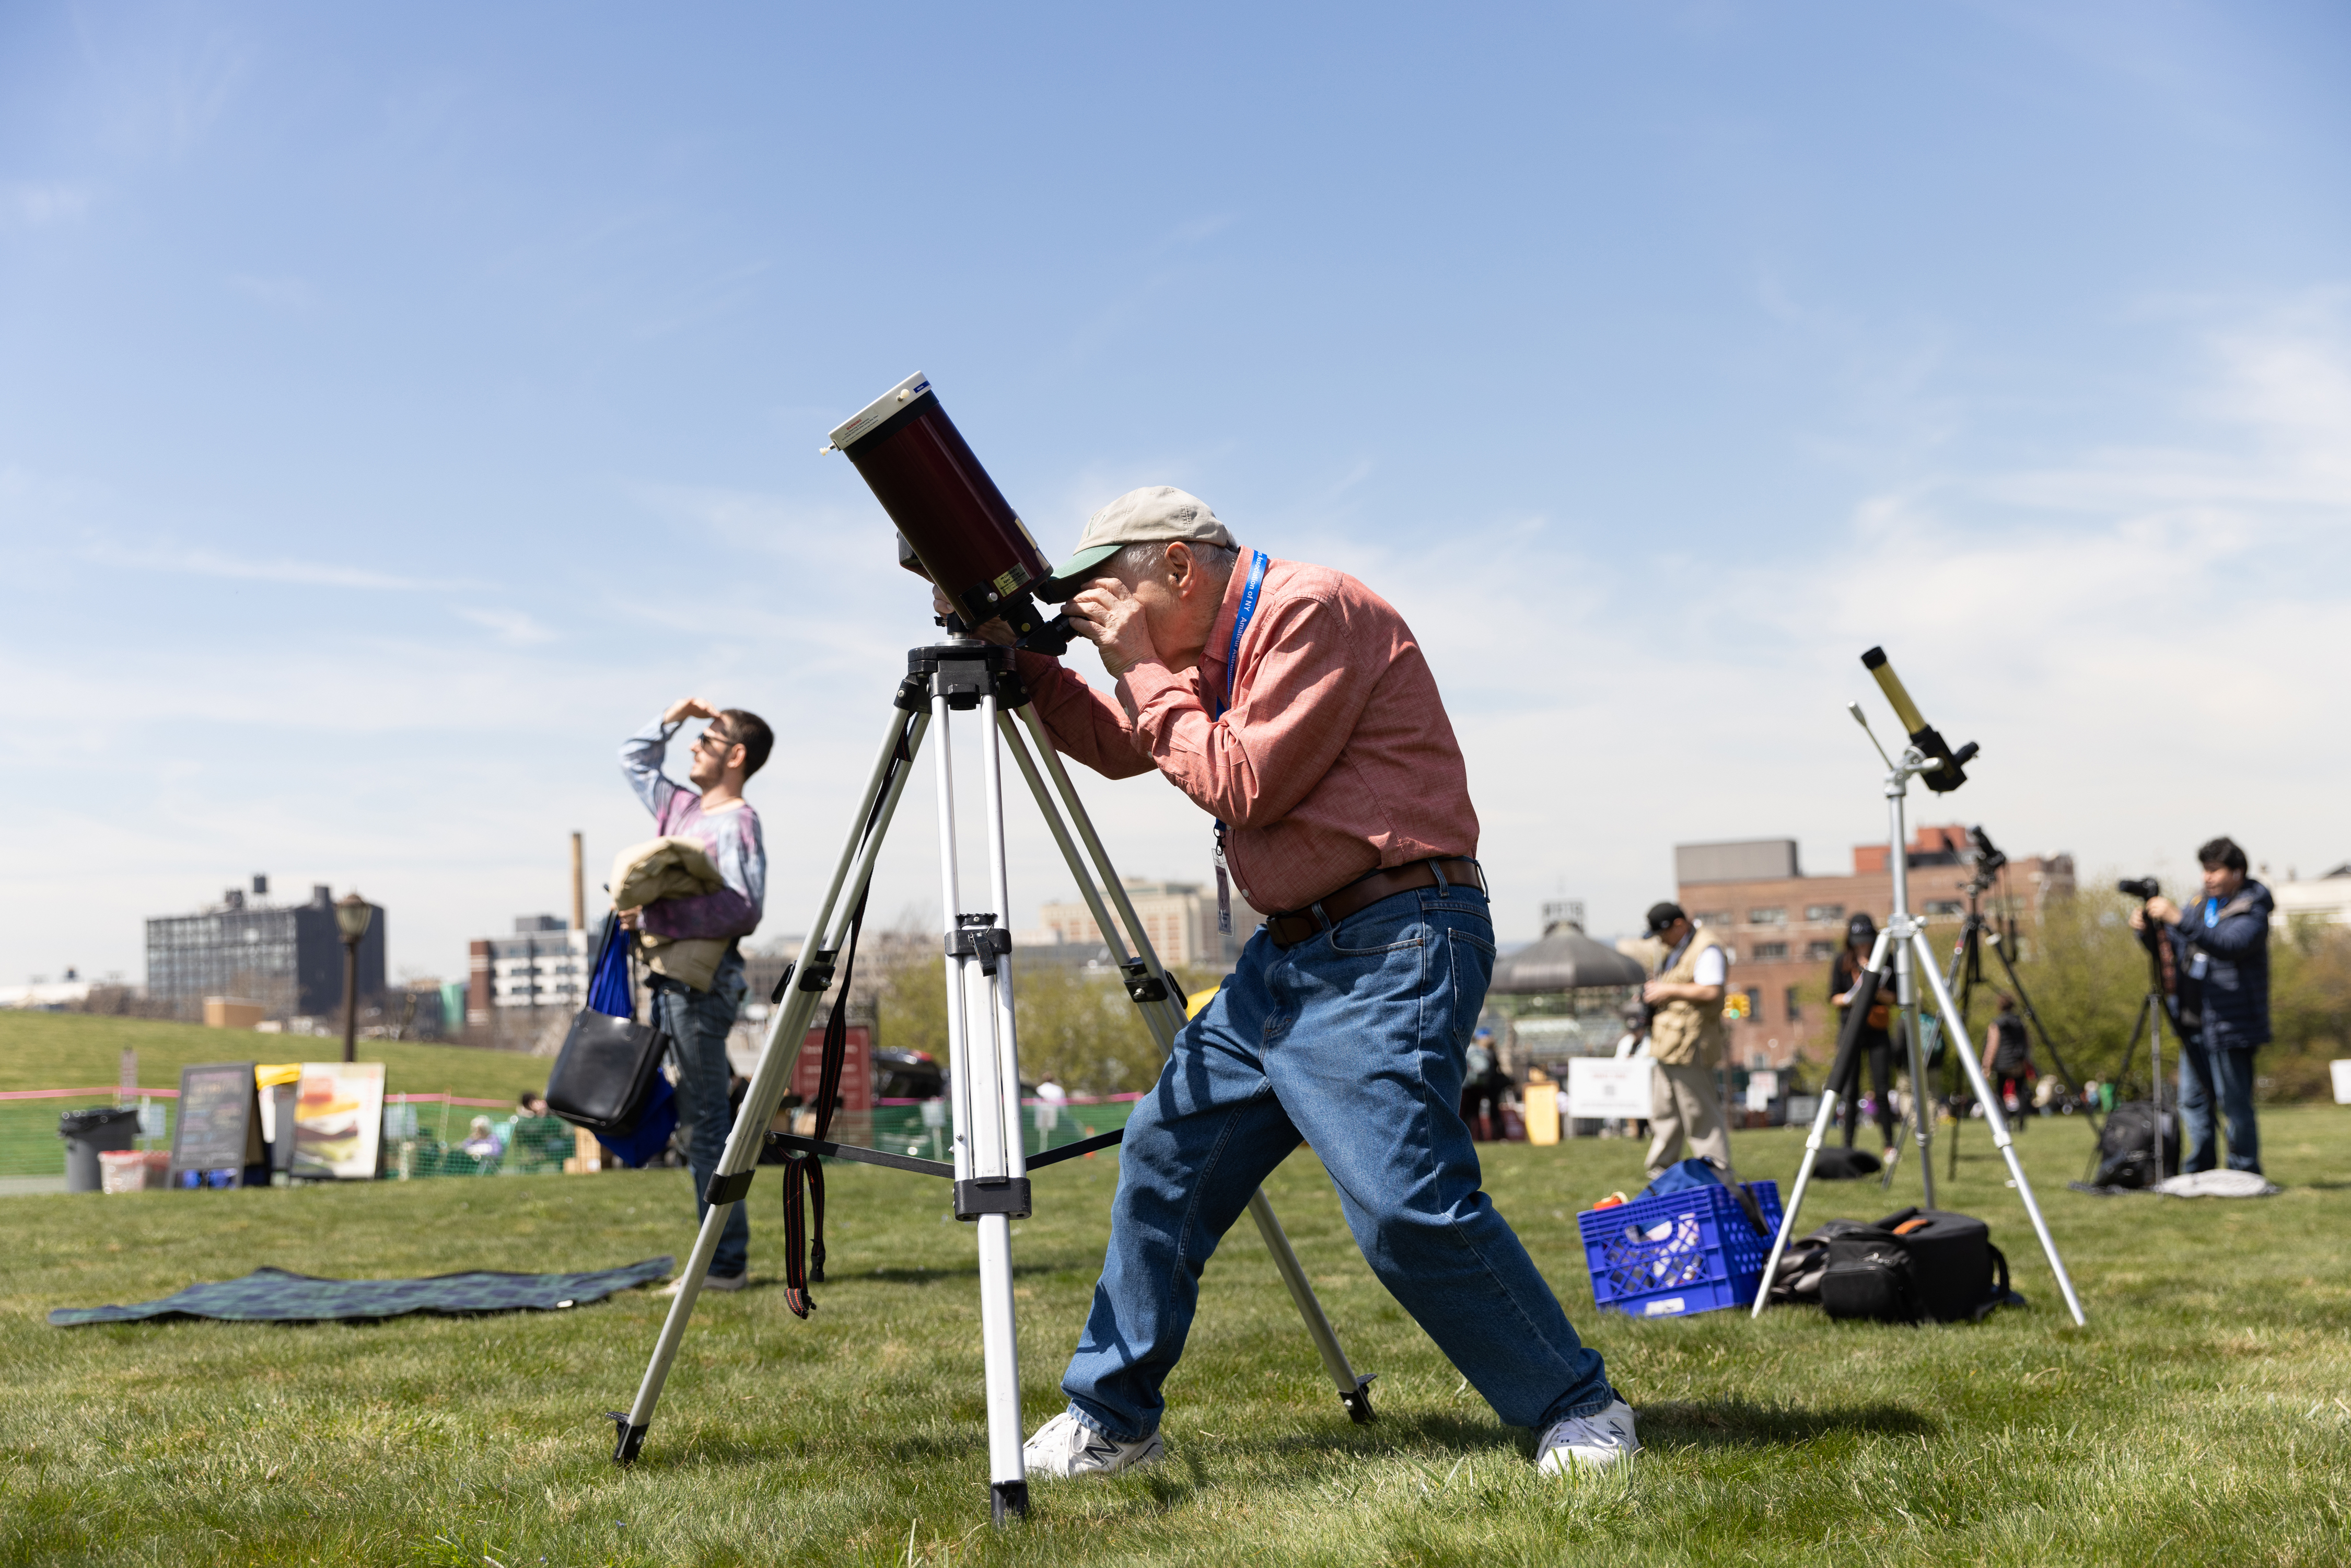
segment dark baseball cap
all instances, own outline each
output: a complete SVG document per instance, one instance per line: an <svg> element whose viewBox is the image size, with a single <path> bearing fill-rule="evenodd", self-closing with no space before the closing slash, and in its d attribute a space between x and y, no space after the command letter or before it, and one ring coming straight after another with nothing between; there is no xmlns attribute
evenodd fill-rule
<svg viewBox="0 0 2351 1568"><path fill-rule="evenodd" d="M1648 932L1653 936L1661 934L1678 921L1686 918L1685 913L1678 904L1669 902L1661 902L1655 904L1646 912L1646 920Z"/></svg>
<svg viewBox="0 0 2351 1568"><path fill-rule="evenodd" d="M1871 915L1865 911L1854 915L1847 923L1847 935L1849 942L1856 940L1874 940L1877 934L1877 929Z"/></svg>

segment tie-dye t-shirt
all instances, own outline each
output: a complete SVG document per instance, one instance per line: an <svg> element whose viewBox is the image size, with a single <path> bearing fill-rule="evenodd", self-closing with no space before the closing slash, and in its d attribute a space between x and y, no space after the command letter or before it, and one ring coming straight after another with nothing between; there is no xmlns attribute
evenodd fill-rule
<svg viewBox="0 0 2351 1568"><path fill-rule="evenodd" d="M646 907L642 928L654 935L674 938L736 938L751 935L762 919L766 863L763 838L758 813L747 802L710 814L703 811L701 793L668 779L661 770L667 743L681 726L655 720L624 742L621 754L624 775L653 816L658 836L688 838L701 843L726 885L721 890L699 896L662 900Z"/></svg>

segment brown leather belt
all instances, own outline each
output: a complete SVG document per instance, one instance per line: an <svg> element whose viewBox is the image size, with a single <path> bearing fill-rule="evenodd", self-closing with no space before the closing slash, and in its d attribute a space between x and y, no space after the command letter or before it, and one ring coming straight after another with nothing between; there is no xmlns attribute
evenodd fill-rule
<svg viewBox="0 0 2351 1568"><path fill-rule="evenodd" d="M1445 882L1474 885L1483 894L1488 888L1479 862L1466 858L1437 858L1373 873L1324 896L1302 910L1269 915L1264 925L1276 946L1286 949L1308 939L1367 906L1398 894L1438 885L1437 867L1443 868Z"/></svg>

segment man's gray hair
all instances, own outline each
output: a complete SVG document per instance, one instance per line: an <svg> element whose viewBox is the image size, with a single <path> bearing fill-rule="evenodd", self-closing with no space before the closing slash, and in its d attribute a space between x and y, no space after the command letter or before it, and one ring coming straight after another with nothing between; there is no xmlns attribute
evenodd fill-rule
<svg viewBox="0 0 2351 1568"><path fill-rule="evenodd" d="M1216 577L1228 576L1238 559L1238 548L1196 541L1150 540L1126 544L1108 564L1114 574L1135 582L1157 575L1165 569L1168 547L1172 542L1184 542L1195 559Z"/></svg>

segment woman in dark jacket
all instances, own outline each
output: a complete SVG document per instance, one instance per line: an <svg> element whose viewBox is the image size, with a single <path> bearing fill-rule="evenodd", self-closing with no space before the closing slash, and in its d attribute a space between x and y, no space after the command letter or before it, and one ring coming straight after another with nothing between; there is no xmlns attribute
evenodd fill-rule
<svg viewBox="0 0 2351 1568"><path fill-rule="evenodd" d="M1893 1056L1890 1026L1893 989L1890 975L1864 1021L1856 1051L1867 1063L1875 1095L1876 1119L1881 1131L1885 1160L1893 1161L1897 1125L1893 1102ZM1844 1019L1850 1008L1853 992L1867 965L1869 955L1878 932L1869 914L1857 913L1849 920L1847 944L1833 961L1829 989L1831 1000L1839 1009L1841 1040ZM1855 1145L1860 1119L1859 1089L1858 1065L1843 1106L1844 1143L1848 1149Z"/></svg>

